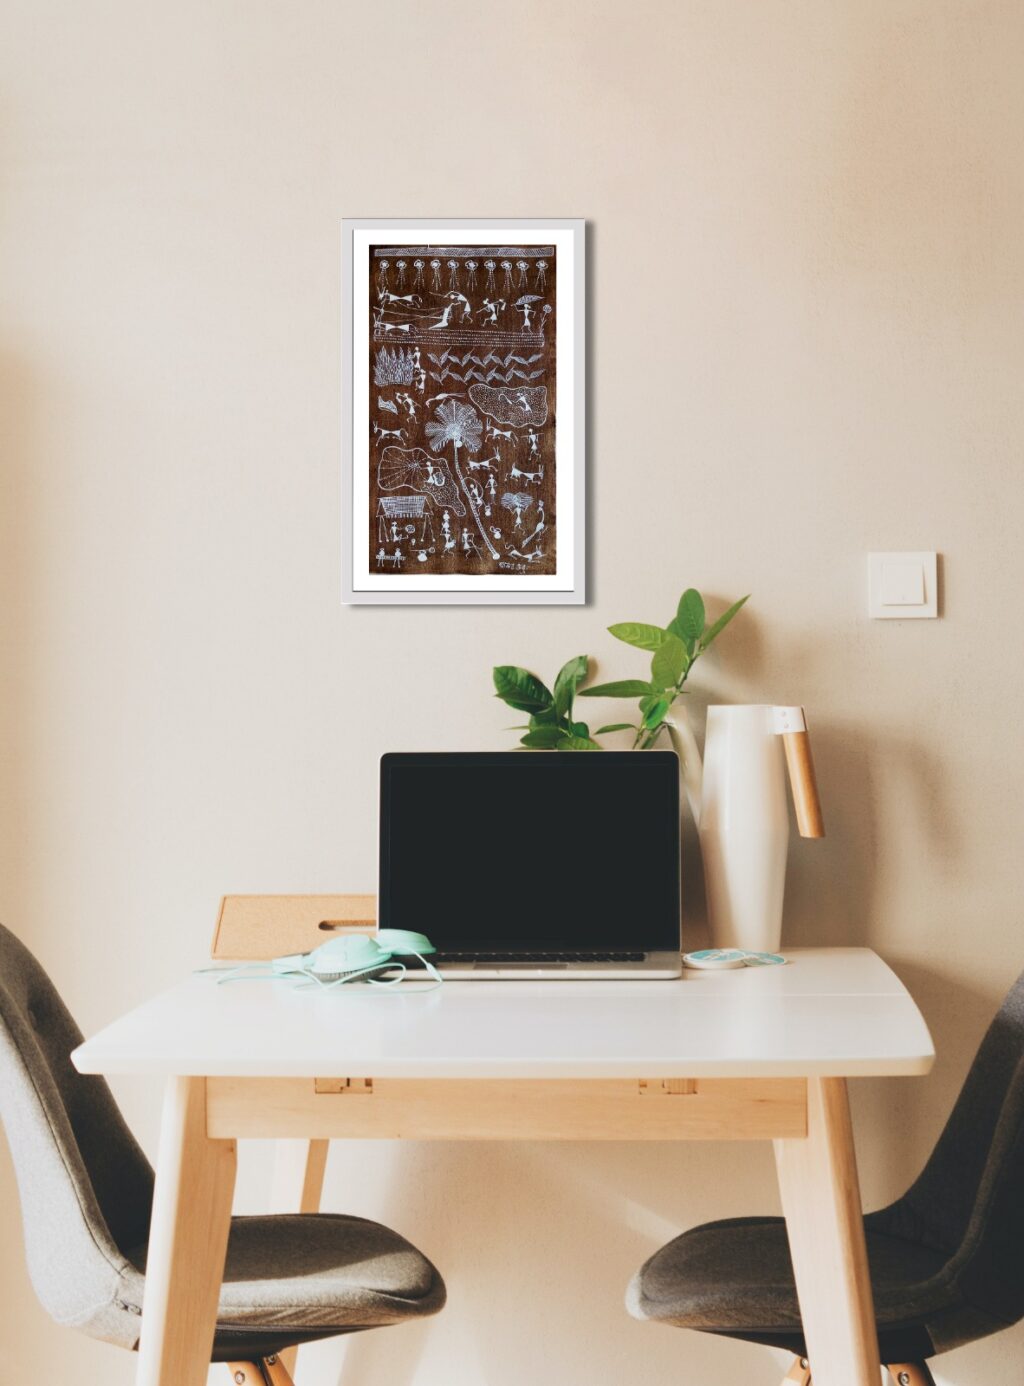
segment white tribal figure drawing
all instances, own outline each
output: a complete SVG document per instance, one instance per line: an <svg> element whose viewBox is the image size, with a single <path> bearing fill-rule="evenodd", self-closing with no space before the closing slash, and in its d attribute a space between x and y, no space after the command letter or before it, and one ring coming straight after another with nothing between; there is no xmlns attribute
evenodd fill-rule
<svg viewBox="0 0 1024 1386"><path fill-rule="evenodd" d="M381 441L389 438L395 438L403 442L407 434L405 428L391 429L384 429L374 421L373 428L374 437L379 446Z"/></svg>
<svg viewBox="0 0 1024 1386"><path fill-rule="evenodd" d="M510 480L523 479L530 484L539 486L543 482L544 472L543 466L536 471L530 471L520 470L514 462L508 474Z"/></svg>
<svg viewBox="0 0 1024 1386"><path fill-rule="evenodd" d="M502 496L501 504L504 508L512 512L515 517L514 527L517 531L522 529L522 520L524 513L533 505L533 498L525 493L507 493Z"/></svg>
<svg viewBox="0 0 1024 1386"><path fill-rule="evenodd" d="M556 460L556 351L557 257L552 245L425 245L391 243L370 246L369 333L370 566L381 575L399 574L407 585L434 575L551 575L557 567Z"/></svg>
<svg viewBox="0 0 1024 1386"><path fill-rule="evenodd" d="M545 529L544 510L544 503L542 499L538 504L540 518L534 530L522 543L524 548L538 540Z"/></svg>

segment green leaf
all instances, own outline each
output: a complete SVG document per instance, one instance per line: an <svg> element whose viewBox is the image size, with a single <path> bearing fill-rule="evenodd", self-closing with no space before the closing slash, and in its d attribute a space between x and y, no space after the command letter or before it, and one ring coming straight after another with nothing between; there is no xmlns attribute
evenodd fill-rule
<svg viewBox="0 0 1024 1386"><path fill-rule="evenodd" d="M579 737L590 739L590 730L588 724L581 722L576 722L570 724L572 734Z"/></svg>
<svg viewBox="0 0 1024 1386"><path fill-rule="evenodd" d="M552 707L541 712L531 715L528 730L534 730L543 726L552 726L557 724L559 719L555 709Z"/></svg>
<svg viewBox="0 0 1024 1386"><path fill-rule="evenodd" d="M555 749L559 751L583 751L594 750L599 751L603 748L595 741L587 737L568 735L559 741Z"/></svg>
<svg viewBox="0 0 1024 1386"><path fill-rule="evenodd" d="M558 715L568 714L571 710L578 685L587 675L589 661L588 656L578 656L568 661L559 672L554 685L554 704Z"/></svg>
<svg viewBox="0 0 1024 1386"><path fill-rule="evenodd" d="M666 628L667 633L673 634L685 642L686 637L678 618L674 617L668 624Z"/></svg>
<svg viewBox="0 0 1024 1386"><path fill-rule="evenodd" d="M706 619L704 602L699 592L692 588L686 590L680 599L677 614L677 618L684 640L698 641L703 633Z"/></svg>
<svg viewBox="0 0 1024 1386"><path fill-rule="evenodd" d="M650 709L660 698L660 692L650 694L640 699L639 704L639 711L644 716Z"/></svg>
<svg viewBox="0 0 1024 1386"><path fill-rule="evenodd" d="M595 696L632 698L647 695L653 691L650 682L633 679L596 685L580 690L579 696L584 697L596 697Z"/></svg>
<svg viewBox="0 0 1024 1386"><path fill-rule="evenodd" d="M701 639L700 646L702 651L707 649L713 641L732 620L747 601L750 594L748 594L736 602L708 628Z"/></svg>
<svg viewBox="0 0 1024 1386"><path fill-rule="evenodd" d="M636 731L635 725L631 723L615 723L600 727L595 734L597 735L614 732L622 730L627 730Z"/></svg>
<svg viewBox="0 0 1024 1386"><path fill-rule="evenodd" d="M653 625L633 622L615 624L607 629L616 638L632 646L653 652L658 649L666 637L666 631Z"/></svg>
<svg viewBox="0 0 1024 1386"><path fill-rule="evenodd" d="M653 729L661 725L671 705L671 700L664 698L657 698L644 715L643 722L648 729Z"/></svg>
<svg viewBox="0 0 1024 1386"><path fill-rule="evenodd" d="M492 672L496 695L513 708L531 713L544 711L552 705L553 700L552 695L545 685L526 670L515 666L496 666Z"/></svg>
<svg viewBox="0 0 1024 1386"><path fill-rule="evenodd" d="M651 666L652 682L660 688L673 688L689 666L690 660L682 640L673 634L666 634L665 641L653 656Z"/></svg>
<svg viewBox="0 0 1024 1386"><path fill-rule="evenodd" d="M532 749L551 749L566 739L567 734L561 727L547 726L538 728L529 732L520 739L520 745Z"/></svg>

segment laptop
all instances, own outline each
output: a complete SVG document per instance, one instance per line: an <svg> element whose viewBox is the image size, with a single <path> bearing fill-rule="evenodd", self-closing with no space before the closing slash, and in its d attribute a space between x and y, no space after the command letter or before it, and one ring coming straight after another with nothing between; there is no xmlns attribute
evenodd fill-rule
<svg viewBox="0 0 1024 1386"><path fill-rule="evenodd" d="M532 752L508 751L477 753L390 753L381 757L378 926L426 933L437 949L436 963L447 980L672 978L681 974L679 760L673 751Z"/></svg>

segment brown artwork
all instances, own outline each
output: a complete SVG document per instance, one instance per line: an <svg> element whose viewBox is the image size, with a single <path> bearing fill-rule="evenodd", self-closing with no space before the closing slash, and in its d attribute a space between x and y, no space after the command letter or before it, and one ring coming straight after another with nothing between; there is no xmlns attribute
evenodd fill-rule
<svg viewBox="0 0 1024 1386"><path fill-rule="evenodd" d="M556 255L553 246L370 246L369 438L371 570L383 574L555 574Z"/></svg>

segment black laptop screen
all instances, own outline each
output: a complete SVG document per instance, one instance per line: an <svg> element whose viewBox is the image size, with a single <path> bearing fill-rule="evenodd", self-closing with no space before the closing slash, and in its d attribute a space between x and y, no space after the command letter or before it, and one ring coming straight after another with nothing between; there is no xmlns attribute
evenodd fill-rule
<svg viewBox="0 0 1024 1386"><path fill-rule="evenodd" d="M679 948L679 764L674 752L524 752L449 754L388 754L381 760L379 921L381 927L425 932L439 950L564 951Z"/></svg>

